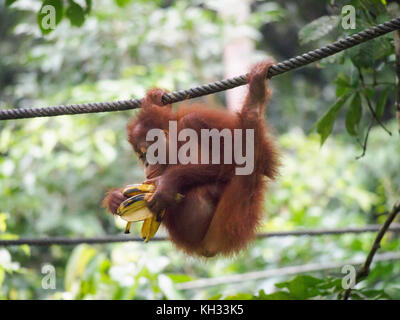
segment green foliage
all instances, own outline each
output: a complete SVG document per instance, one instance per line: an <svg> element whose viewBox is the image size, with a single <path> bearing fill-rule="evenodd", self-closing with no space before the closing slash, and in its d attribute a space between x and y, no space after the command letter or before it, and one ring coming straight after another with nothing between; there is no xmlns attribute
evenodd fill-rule
<svg viewBox="0 0 400 320"><path fill-rule="evenodd" d="M361 98L359 93L355 93L352 98L349 108L347 112L346 121L346 127L347 131L350 135L357 136L358 134L358 130L362 115L362 113Z"/></svg>
<svg viewBox="0 0 400 320"><path fill-rule="evenodd" d="M83 7L75 1L71 0L43 0L42 5L40 9L37 14L37 22L40 29L43 35L46 35L54 31L56 26L61 22L64 16L68 18L72 26L78 27L82 26L85 20L86 15L90 13L92 6L92 0L85 0L85 6ZM53 17L51 16L53 13L52 9L54 10L55 16L55 25L49 25L52 21ZM9 4L6 5L11 5L13 1Z"/></svg>
<svg viewBox="0 0 400 320"><path fill-rule="evenodd" d="M75 2L74 1L70 1L69 5L66 11L66 15L70 21L71 25L79 27L84 23L85 17L85 12L83 8Z"/></svg>
<svg viewBox="0 0 400 320"><path fill-rule="evenodd" d="M48 24L52 23L54 18L55 25L59 24L63 17L64 11L63 0L46 0L42 2L42 6L37 15L37 22L43 34L48 34L53 30L55 26L48 26ZM55 17L53 18L53 13L55 13Z"/></svg>
<svg viewBox="0 0 400 320"><path fill-rule="evenodd" d="M299 38L302 44L311 44L313 48L387 19L386 7L370 1L350 1L357 9L357 30L342 30L337 15L327 16L317 11L311 13L322 17L313 22L303 20L311 12L294 1L290 1L296 14L285 3L269 2L255 4L247 22L225 20L215 11L216 1L158 1L47 1L56 5L56 29L41 38L38 26L38 9L46 1L7 1L8 9L0 12L0 17L5 29L0 50L0 107L55 105L62 103L115 100L142 96L148 87L159 86L172 90L223 78L222 60L224 32L234 26L234 32L247 34L256 41L258 60L271 51L278 62L299 49L295 41L282 41L302 24ZM271 186L265 205L266 217L260 228L264 232L305 228L357 226L384 221L386 212L399 197L400 174L393 154L400 154L397 137L389 137L378 127L372 129L366 156L358 161L353 160L359 151L348 138L358 138L365 132L367 111L364 98L369 97L378 116L394 133L398 123L388 121L393 118L394 86L394 56L392 36L388 35L320 62L320 68L307 68L278 77L271 82L274 93L268 112L269 124L277 129L278 143L282 150L282 169L278 181ZM257 240L253 246L233 259L214 259L207 263L186 257L167 242L133 243L91 246L38 248L25 246L0 249L0 297L6 299L179 299L338 299L342 293L340 270L222 285L195 291L178 290L178 284L196 279L300 265L312 262L335 262L366 255L375 234ZM132 112L0 122L0 239L13 239L25 236L93 236L122 233L123 225L99 207L107 188L143 180L143 173L126 140L125 125ZM396 277L400 270L400 263L389 261L375 264L370 275L353 293L352 299L400 299ZM43 263L51 263L56 267L57 290L42 290L40 268ZM381 250L396 251L400 243L396 236L386 236ZM211 104L222 104L221 95L206 97ZM318 134L304 135L313 124ZM358 68L362 72L367 89L362 88ZM277 21L270 29L265 23ZM377 13L372 18L368 11Z"/></svg>
<svg viewBox="0 0 400 320"><path fill-rule="evenodd" d="M333 62L340 63L337 67L335 85L336 83L336 95L337 103L313 126L321 136L321 145L325 142L326 138L332 133L333 125L337 120L345 119L345 127L349 135L360 139L366 129L368 121L364 120L368 113L362 114L363 104L370 103L375 110L378 118L382 117L386 104L394 99L393 93L394 89L393 83L394 73L394 48L391 33L346 50L335 58L326 59L327 63ZM349 3L356 8L356 29L345 30L340 26L338 30L338 38L353 34L390 19L390 13L387 9L385 3L376 1L360 1L356 0ZM299 34L300 41L304 43L314 40L318 40L328 35L327 29L334 24L329 24L328 17L334 22L337 16L325 16L315 20L304 27ZM352 96L346 114L342 116L337 112L343 107L336 104L345 98L349 91ZM367 96L370 101L363 100L360 96ZM316 28L315 35L312 31Z"/></svg>
<svg viewBox="0 0 400 320"><path fill-rule="evenodd" d="M339 111L346 102L348 99L350 95L349 94L345 94L338 98L338 99L335 103L326 113L316 124L317 130L321 137L321 145L323 145L326 140L331 133L333 128L333 126Z"/></svg>
<svg viewBox="0 0 400 320"><path fill-rule="evenodd" d="M289 281L274 284L277 289L281 289L267 295L264 290L260 290L256 295L241 293L236 295L224 297L227 300L233 300L237 299L244 300L300 300L341 299L345 291L342 286L341 280L336 278L328 277L322 279L307 275L301 275L295 277ZM382 290L369 290L365 288L353 290L350 296L351 300L366 300L393 299L389 294ZM223 297L218 297L216 298L220 299Z"/></svg>
<svg viewBox="0 0 400 320"><path fill-rule="evenodd" d="M6 231L6 226L7 228L6 224L7 214L3 213L0 213L0 232L2 232L2 233Z"/></svg>
<svg viewBox="0 0 400 320"><path fill-rule="evenodd" d="M377 101L375 111L378 118L379 119L381 119L383 115L387 102L390 91L390 88L385 88L383 92L380 95Z"/></svg>
<svg viewBox="0 0 400 320"><path fill-rule="evenodd" d="M130 0L115 0L116 4L121 7L125 7L127 5L132 1Z"/></svg>
<svg viewBox="0 0 400 320"><path fill-rule="evenodd" d="M259 27L268 23L279 21L285 16L285 10L278 3L274 2L265 2L267 3L262 3L257 6L257 10L251 15L247 23L255 28L259 28Z"/></svg>
<svg viewBox="0 0 400 320"><path fill-rule="evenodd" d="M85 245L80 245L75 248L70 257L68 263L66 267L65 282L65 287L67 291L73 291L73 285L81 279L86 268L89 263L92 259L96 253L96 250Z"/></svg>
<svg viewBox="0 0 400 320"><path fill-rule="evenodd" d="M302 28L299 32L299 39L300 43L305 44L312 41L318 40L325 36L337 27L340 21L339 16L333 16L323 16L313 21Z"/></svg>

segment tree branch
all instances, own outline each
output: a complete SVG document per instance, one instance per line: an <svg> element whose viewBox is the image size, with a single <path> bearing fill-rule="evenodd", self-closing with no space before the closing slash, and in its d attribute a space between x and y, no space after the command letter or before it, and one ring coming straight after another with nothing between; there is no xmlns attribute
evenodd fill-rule
<svg viewBox="0 0 400 320"><path fill-rule="evenodd" d="M361 82L365 97L367 102L368 108L370 112L373 117L382 128L391 136L392 134L385 126L380 120L377 116L375 111L373 108L371 101L368 96L367 91L367 87L364 80L364 77L360 68L358 66L357 68L359 73L359 77Z"/></svg>
<svg viewBox="0 0 400 320"><path fill-rule="evenodd" d="M391 224L394 220L400 211L400 200L394 206L383 225L381 227L374 241L370 251L363 265L358 270L356 276L355 285L361 281L366 277L367 277L370 272L370 267L376 253L380 247L380 244L382 239L388 230ZM348 300L351 294L352 288L348 288L345 292L343 300Z"/></svg>
<svg viewBox="0 0 400 320"><path fill-rule="evenodd" d="M374 123L374 119L375 119L372 115L370 123L367 129L366 135L363 143L357 138L359 143L363 150L362 149L362 154L356 157L356 160L358 160L364 157L365 155L368 142L369 134L371 130Z"/></svg>

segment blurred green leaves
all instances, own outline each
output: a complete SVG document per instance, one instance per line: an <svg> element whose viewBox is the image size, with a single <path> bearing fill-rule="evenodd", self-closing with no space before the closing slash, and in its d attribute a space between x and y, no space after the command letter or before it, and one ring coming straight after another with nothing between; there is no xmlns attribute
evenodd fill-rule
<svg viewBox="0 0 400 320"><path fill-rule="evenodd" d="M85 17L85 12L83 8L75 2L74 1L70 1L70 3L66 11L66 15L70 21L71 25L79 27L84 23Z"/></svg>
<svg viewBox="0 0 400 320"><path fill-rule="evenodd" d="M316 46L354 32L337 28L338 16L323 16L315 21L306 21L310 15L321 16L320 12L297 3L257 2L247 22L224 21L213 8L214 1L94 1L73 0L24 2L25 7L18 6L18 1L6 1L13 6L0 17L8 23L0 51L0 105L21 107L142 97L148 87L158 86L173 90L222 78L224 70L222 60L225 28L233 26L255 39L257 60L273 52L277 62L309 47L299 48L295 41L281 41L303 25L299 37L302 44ZM379 118L386 122L393 116L394 60L391 34L352 51L347 51L312 66L277 78L272 83L274 94L268 113L269 123L278 130L278 144L282 150L282 170L278 181L271 186L265 205L266 216L261 230L266 232L307 227L338 227L382 222L386 210L399 196L400 175L394 154L400 153L398 140L386 136L379 128L373 128L366 157L356 162L353 156L359 152L348 139L362 135L365 125L358 67L363 72L368 89L364 92L371 100ZM338 276L329 280L326 273L282 279L265 279L255 282L224 285L194 292L176 290L175 284L196 279L302 264L312 261L335 261L365 254L374 235L364 234L337 237L268 239L259 241L234 259L216 259L203 264L180 253L168 242L144 244L136 243L94 246L36 248L28 247L0 249L4 264L0 264L0 296L6 298L92 299L169 299L223 297L231 299L318 299L338 298ZM90 236L121 233L121 226L99 206L107 188L143 180L143 173L126 140L125 125L135 111L0 123L0 237L4 239L22 236ZM366 284L371 290L356 291L355 298L384 298L381 288L387 288L398 298L392 276L400 273L400 266L396 261L376 266ZM56 6L56 30L41 38L37 23L38 11L46 3ZM40 264L51 261L57 267L57 292L41 291ZM360 30L385 19L381 7L375 20L367 19L363 8L356 4ZM383 245L385 250L397 250L400 241L391 235ZM303 134L314 123L324 148L320 148L317 134ZM213 105L223 104L222 96L212 95L207 102ZM11 264L19 273L4 269ZM265 23L279 21L270 27Z"/></svg>
<svg viewBox="0 0 400 320"><path fill-rule="evenodd" d="M353 95L347 114L346 119L346 123L345 121L347 132L351 135L356 136L360 133L358 131L359 127L359 124L361 120L362 114L361 98L359 93L358 92L354 94Z"/></svg>
<svg viewBox="0 0 400 320"><path fill-rule="evenodd" d="M75 1L71 0L44 0L40 9L37 15L37 22L41 31L44 35L48 34L54 30L56 26L60 23L65 15L69 20L72 26L78 27L82 26L85 20L85 15L90 13L92 4L92 0L86 0L84 8Z"/></svg>
<svg viewBox="0 0 400 320"><path fill-rule="evenodd" d="M115 0L116 4L121 7L125 7L127 5L132 1L130 0Z"/></svg>
<svg viewBox="0 0 400 320"><path fill-rule="evenodd" d="M322 279L307 275L301 275L293 278L292 280L275 284L278 289L284 289L284 290L275 292L271 295L260 293L260 298L268 300L272 298L276 299L276 294L280 295L285 296L286 299L295 300L302 300L311 299L319 297L327 299L335 299L339 298L338 295L342 290L341 283L341 279L331 278L330 277Z"/></svg>
<svg viewBox="0 0 400 320"><path fill-rule="evenodd" d="M331 133L333 128L333 126L339 111L343 106L346 102L350 96L350 94L343 94L335 103L316 124L316 128L318 133L320 134L321 140L321 147Z"/></svg>
<svg viewBox="0 0 400 320"><path fill-rule="evenodd" d="M7 214L5 213L0 213L0 232L5 232L6 230L7 225L6 224Z"/></svg>
<svg viewBox="0 0 400 320"><path fill-rule="evenodd" d="M17 0L6 0L6 5L9 6Z"/></svg>
<svg viewBox="0 0 400 320"><path fill-rule="evenodd" d="M338 26L340 20L340 16L331 15L333 16L323 16L313 21L302 28L299 32L298 37L299 35L299 40L301 44L305 44L312 41L318 40L325 36L333 30Z"/></svg>
<svg viewBox="0 0 400 320"><path fill-rule="evenodd" d="M57 24L59 24L63 17L64 11L63 0L46 0L42 2L42 6L39 11L37 15L37 22L43 34L47 34L53 31Z"/></svg>
<svg viewBox="0 0 400 320"><path fill-rule="evenodd" d="M336 101L312 128L316 128L321 137L321 146L331 134L335 121L344 119L346 131L349 135L354 137L359 141L362 135L367 135L369 130L366 125L369 121L364 120L365 116L362 112L364 100L360 97L364 96L368 105L373 105L378 119L382 117L388 100L394 100L390 95L393 87L392 82L394 66L393 62L394 48L391 33L346 50L335 58L325 59L327 64L331 62L338 63L334 82L336 86ZM353 34L388 20L390 16L385 4L374 1L360 1L356 0L351 3L356 9L356 29L344 30L340 25L337 34L337 39ZM332 41L332 37L328 38L328 33L339 25L339 16L333 15L319 17L302 28L299 33L299 39L302 44L326 38ZM347 112L342 115L338 111L349 101ZM392 76L389 77L390 69L392 69ZM374 12L374 17L369 13Z"/></svg>
<svg viewBox="0 0 400 320"><path fill-rule="evenodd" d="M97 252L94 249L86 245L80 245L75 248L71 255L66 267L65 282L65 289L68 291L74 291L73 288L74 283L75 283L81 279L85 270L87 265Z"/></svg>
<svg viewBox="0 0 400 320"><path fill-rule="evenodd" d="M341 280L333 277L319 278L307 275L299 275L289 281L285 282L276 283L275 286L278 290L272 293L267 294L264 290L260 290L257 295L242 293L235 295L224 297L227 300L234 300L238 299L243 300L317 300L325 299L330 300L342 299L344 291L342 287ZM370 290L362 287L361 289L353 290L350 296L352 300L364 300L393 299L390 295L383 290ZM222 297L216 297L219 299Z"/></svg>
<svg viewBox="0 0 400 320"><path fill-rule="evenodd" d="M383 115L387 102L390 91L391 91L390 88L385 88L383 92L380 94L376 104L376 107L375 112L378 119L381 119Z"/></svg>

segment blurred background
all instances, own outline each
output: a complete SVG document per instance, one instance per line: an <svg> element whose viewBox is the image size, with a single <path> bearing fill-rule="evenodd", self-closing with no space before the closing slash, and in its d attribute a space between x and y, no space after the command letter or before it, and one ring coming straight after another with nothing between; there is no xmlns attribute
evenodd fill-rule
<svg viewBox="0 0 400 320"><path fill-rule="evenodd" d="M172 90L182 89L246 72L252 63L270 57L282 61L399 15L397 1L338 1L162 0L150 1L140 0L56 1L0 0L0 108L45 106L143 97L148 88L156 86ZM271 79L273 94L266 116L282 152L282 168L279 178L272 184L265 201L265 218L260 232L295 230L306 228L332 228L382 223L394 203L400 198L399 139L395 108L396 86L394 33L377 39L304 68ZM234 257L205 260L194 259L176 250L170 242L36 247L30 246L0 247L0 299L166 299L255 298L327 299L339 297L342 276L339 270L317 271L304 276L283 276L183 290L178 286L187 281L315 263L331 263L366 257L374 237L373 233L332 236L269 238L255 241L249 249ZM144 174L126 139L125 125L135 111L119 112L31 119L0 122L0 239L49 236L86 237L123 234L124 224L104 211L99 204L108 188L143 181ZM361 284L360 299L383 297L400 299L400 262L395 260L375 264L367 280ZM216 107L227 106L233 110L240 105L244 87L198 99ZM50 33L38 26L38 13L44 4L57 5L57 26ZM356 29L344 29L341 22L341 9L347 3L356 9ZM381 252L398 250L400 241L396 234L388 234L383 240ZM46 269L45 265L55 266L56 283L53 288L46 288ZM334 116L328 112L339 98L344 104ZM373 106L381 125L371 115L368 105ZM138 236L140 225L135 225L131 235Z"/></svg>

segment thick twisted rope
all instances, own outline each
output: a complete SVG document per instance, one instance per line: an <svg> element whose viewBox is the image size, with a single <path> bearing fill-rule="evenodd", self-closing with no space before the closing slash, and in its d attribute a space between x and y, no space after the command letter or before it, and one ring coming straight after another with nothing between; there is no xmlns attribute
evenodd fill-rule
<svg viewBox="0 0 400 320"><path fill-rule="evenodd" d="M270 67L267 77L271 78L275 76L311 63L317 61L364 42L378 37L393 31L400 29L400 16L389 21L370 28L337 41L321 48L313 50ZM39 108L28 108L0 110L0 120L18 119L27 118L57 116L62 115L104 112L121 111L131 109L139 108L141 103L141 99L131 99L109 102L105 102L74 104L56 106ZM243 85L247 83L247 74L199 86L189 89L165 94L162 98L163 104L169 104L222 91Z"/></svg>
<svg viewBox="0 0 400 320"><path fill-rule="evenodd" d="M122 242L143 241L143 239L139 237L135 237L120 235L115 236L108 236L92 238L76 238L60 237L38 238L27 238L8 240L0 240L0 247L3 246L27 245L36 246L65 245L74 245L86 243L87 244L98 244ZM258 234L256 238L260 239L276 237L299 236L316 236L329 235L352 234L375 232L379 230L381 226L379 225L368 225L363 227L353 227L330 229L307 229L290 231L286 231L263 233ZM395 232L400 232L400 224L393 224L388 231ZM155 237L150 241L164 241L168 239L165 237Z"/></svg>

